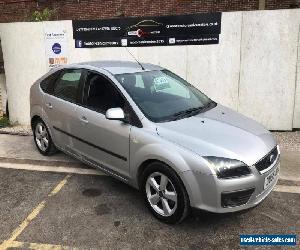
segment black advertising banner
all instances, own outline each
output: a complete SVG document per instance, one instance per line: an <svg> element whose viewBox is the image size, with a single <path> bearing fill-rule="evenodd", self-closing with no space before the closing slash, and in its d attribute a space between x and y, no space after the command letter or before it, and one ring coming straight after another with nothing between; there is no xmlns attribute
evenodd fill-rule
<svg viewBox="0 0 300 250"><path fill-rule="evenodd" d="M82 48L109 47L130 47L153 46L189 45L218 44L221 31L221 13L204 13L202 14L183 15L173 16L147 17L125 18L98 20L83 20L73 21L73 37L75 40L75 48Z"/></svg>

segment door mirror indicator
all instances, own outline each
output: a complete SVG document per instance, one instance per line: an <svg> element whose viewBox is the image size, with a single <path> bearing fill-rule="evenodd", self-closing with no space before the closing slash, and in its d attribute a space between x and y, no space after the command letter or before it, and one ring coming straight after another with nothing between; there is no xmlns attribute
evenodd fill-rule
<svg viewBox="0 0 300 250"><path fill-rule="evenodd" d="M124 112L122 108L111 108L106 111L106 116L105 114L106 119L111 120L116 120L125 121L125 116Z"/></svg>

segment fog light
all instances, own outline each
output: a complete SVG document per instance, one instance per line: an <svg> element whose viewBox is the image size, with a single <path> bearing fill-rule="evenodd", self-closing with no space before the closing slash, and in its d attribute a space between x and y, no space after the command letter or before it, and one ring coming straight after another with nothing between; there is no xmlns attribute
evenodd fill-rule
<svg viewBox="0 0 300 250"><path fill-rule="evenodd" d="M221 203L222 207L234 207L246 204L250 198L255 189L256 188L251 188L249 189L236 191L230 192L223 192L221 195Z"/></svg>

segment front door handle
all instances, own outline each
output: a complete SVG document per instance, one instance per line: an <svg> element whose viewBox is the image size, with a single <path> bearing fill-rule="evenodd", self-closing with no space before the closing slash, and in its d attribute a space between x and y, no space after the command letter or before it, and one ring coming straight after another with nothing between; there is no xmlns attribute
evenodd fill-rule
<svg viewBox="0 0 300 250"><path fill-rule="evenodd" d="M81 121L87 124L88 123L88 119L84 116L83 115L80 119Z"/></svg>
<svg viewBox="0 0 300 250"><path fill-rule="evenodd" d="M46 103L46 106L50 109L54 108L53 107L51 103Z"/></svg>

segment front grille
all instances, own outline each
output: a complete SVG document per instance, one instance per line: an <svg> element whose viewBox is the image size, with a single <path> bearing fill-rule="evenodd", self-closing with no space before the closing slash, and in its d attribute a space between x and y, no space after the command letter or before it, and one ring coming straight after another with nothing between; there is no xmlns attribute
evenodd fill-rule
<svg viewBox="0 0 300 250"><path fill-rule="evenodd" d="M249 188L251 189L237 191L231 192L225 192L221 194L221 203L222 207L233 207L243 205L247 203L255 189L253 188Z"/></svg>
<svg viewBox="0 0 300 250"><path fill-rule="evenodd" d="M261 172L262 171L266 169L272 165L275 161L276 160L278 155L278 151L277 147L275 147L265 156L259 161L255 164L256 169Z"/></svg>

